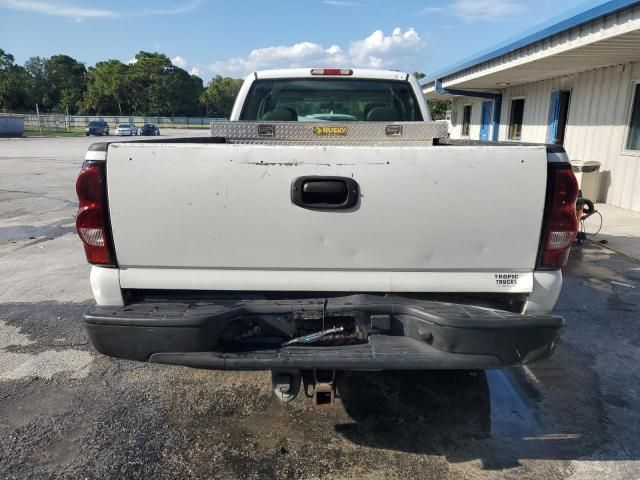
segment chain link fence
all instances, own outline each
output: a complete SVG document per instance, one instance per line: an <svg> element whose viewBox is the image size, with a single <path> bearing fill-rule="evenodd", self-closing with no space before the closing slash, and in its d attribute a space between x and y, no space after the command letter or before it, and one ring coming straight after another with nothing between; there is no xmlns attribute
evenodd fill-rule
<svg viewBox="0 0 640 480"><path fill-rule="evenodd" d="M92 121L100 120L108 123L111 128L115 128L117 124L124 123L131 123L139 127L147 123L157 124L161 128L207 129L212 121L223 121L227 118L205 117L175 117L153 116L93 116L73 115L51 114L23 114L25 129L30 130L40 130L47 133L64 131L69 132L83 129Z"/></svg>

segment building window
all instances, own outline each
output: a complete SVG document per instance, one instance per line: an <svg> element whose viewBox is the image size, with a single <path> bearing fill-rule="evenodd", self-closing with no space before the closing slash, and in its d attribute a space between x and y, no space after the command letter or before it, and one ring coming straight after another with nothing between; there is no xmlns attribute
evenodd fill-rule
<svg viewBox="0 0 640 480"><path fill-rule="evenodd" d="M461 136L468 137L470 133L471 113L472 107L471 105L466 105L463 107L462 130Z"/></svg>
<svg viewBox="0 0 640 480"><path fill-rule="evenodd" d="M629 127L629 132L626 146L627 150L640 150L640 82L635 87L634 99L632 107L632 110Z"/></svg>
<svg viewBox="0 0 640 480"><path fill-rule="evenodd" d="M511 101L510 121L509 125L508 138L511 140L520 140L522 132L523 119L525 100L523 99L515 99Z"/></svg>

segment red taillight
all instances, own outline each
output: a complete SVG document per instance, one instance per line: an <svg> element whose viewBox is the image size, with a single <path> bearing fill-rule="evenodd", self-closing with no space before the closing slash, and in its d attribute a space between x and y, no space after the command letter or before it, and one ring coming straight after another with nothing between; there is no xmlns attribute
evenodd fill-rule
<svg viewBox="0 0 640 480"><path fill-rule="evenodd" d="M549 164L549 184L550 193L546 210L545 227L543 237L542 254L540 258L539 266L546 268L557 268L565 265L569 255L570 248L574 241L578 230L578 222L576 214L576 202L578 194L578 185L570 166Z"/></svg>
<svg viewBox="0 0 640 480"><path fill-rule="evenodd" d="M108 234L107 219L105 161L85 161L76 183L76 190L79 201L79 208L76 220L76 227L78 234L84 245L87 261L92 264L105 265L110 266L114 264L110 246L110 238Z"/></svg>
<svg viewBox="0 0 640 480"><path fill-rule="evenodd" d="M337 76L349 76L353 75L353 70L347 69L326 68L324 69L311 69L311 75Z"/></svg>

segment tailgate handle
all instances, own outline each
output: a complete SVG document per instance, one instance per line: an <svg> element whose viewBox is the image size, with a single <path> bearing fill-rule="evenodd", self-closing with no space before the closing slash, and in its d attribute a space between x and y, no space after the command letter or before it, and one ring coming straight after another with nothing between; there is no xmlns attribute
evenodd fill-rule
<svg viewBox="0 0 640 480"><path fill-rule="evenodd" d="M303 208L320 210L343 209L348 209L353 207L358 203L359 189L358 183L354 179L346 177L320 176L307 176L296 178L292 184L291 199L294 204Z"/></svg>

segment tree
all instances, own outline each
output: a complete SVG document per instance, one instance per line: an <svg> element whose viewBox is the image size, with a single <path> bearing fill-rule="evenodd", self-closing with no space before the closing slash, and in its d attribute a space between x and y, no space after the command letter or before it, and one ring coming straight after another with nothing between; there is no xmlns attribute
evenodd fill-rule
<svg viewBox="0 0 640 480"><path fill-rule="evenodd" d="M66 113L66 111L72 114L76 113L81 106L82 97L86 87L86 69L84 65L71 57L64 55L54 55L45 62L45 69L47 88L43 100L44 105L49 109L61 113Z"/></svg>
<svg viewBox="0 0 640 480"><path fill-rule="evenodd" d="M173 66L169 58L164 54L141 51L135 55L135 63L131 65L128 77L132 99L132 113L152 115L163 115L167 113L166 105L168 104L166 86L163 78Z"/></svg>
<svg viewBox="0 0 640 480"><path fill-rule="evenodd" d="M201 96L205 90L203 79L197 75L190 74L190 81L193 91L193 93L197 92L195 100L194 111L198 115L203 115L203 106L201 102Z"/></svg>
<svg viewBox="0 0 640 480"><path fill-rule="evenodd" d="M163 84L165 96L164 100L166 104L164 108L168 115L177 116L198 115L200 108L199 99L204 88L202 81L199 77L191 75L184 70L178 67L168 70L164 78L164 84Z"/></svg>
<svg viewBox="0 0 640 480"><path fill-rule="evenodd" d="M222 117L228 117L230 114L237 95L243 83L242 79L235 79L218 75L210 81L206 89L200 98L201 103L205 106L207 116L211 114Z"/></svg>
<svg viewBox="0 0 640 480"><path fill-rule="evenodd" d="M136 55L134 64L125 64L116 59L99 62L87 70L84 64L66 55L55 55L50 58L32 57L22 67L15 64L14 57L0 49L0 109L14 111L32 110L37 102L43 112L51 111L63 113L111 114L130 115L137 114L158 116L163 115L179 116L198 115L202 112L201 96L204 90L202 79L174 66L165 54L141 51Z"/></svg>
<svg viewBox="0 0 640 480"><path fill-rule="evenodd" d="M198 77L192 76L184 70L172 64L170 59L166 55L155 52L140 51L135 57L135 62L130 68L127 76L132 97L132 113L141 113L149 115L193 115L199 113L199 98L203 89L202 80Z"/></svg>
<svg viewBox="0 0 640 480"><path fill-rule="evenodd" d="M446 119L446 115L447 111L451 110L452 106L451 100L428 99L428 104L431 115L434 120L441 120ZM416 79L420 80L426 77L425 73L417 72L412 73L416 78Z"/></svg>
<svg viewBox="0 0 640 480"><path fill-rule="evenodd" d="M447 100L430 99L428 102L429 107L433 120L442 120L446 118L446 113L451 110L452 106L451 100Z"/></svg>
<svg viewBox="0 0 640 480"><path fill-rule="evenodd" d="M6 72L15 65L15 60L14 56L6 52L0 48L0 72Z"/></svg>
<svg viewBox="0 0 640 480"><path fill-rule="evenodd" d="M36 103L42 106L48 88L46 70L47 59L36 56L28 59L24 66L30 78L30 84L31 94L34 104Z"/></svg>
<svg viewBox="0 0 640 480"><path fill-rule="evenodd" d="M30 78L24 67L16 65L13 55L6 52L0 48L0 110L7 111L23 111L29 108L32 100L30 88Z"/></svg>
<svg viewBox="0 0 640 480"><path fill-rule="evenodd" d="M128 75L130 67L118 60L106 60L108 61L98 62L94 67L90 67L87 74L87 89L84 95L82 103L82 111L87 113L108 114L117 113L122 116L125 112L130 113L130 108L131 102L129 90L129 80Z"/></svg>

